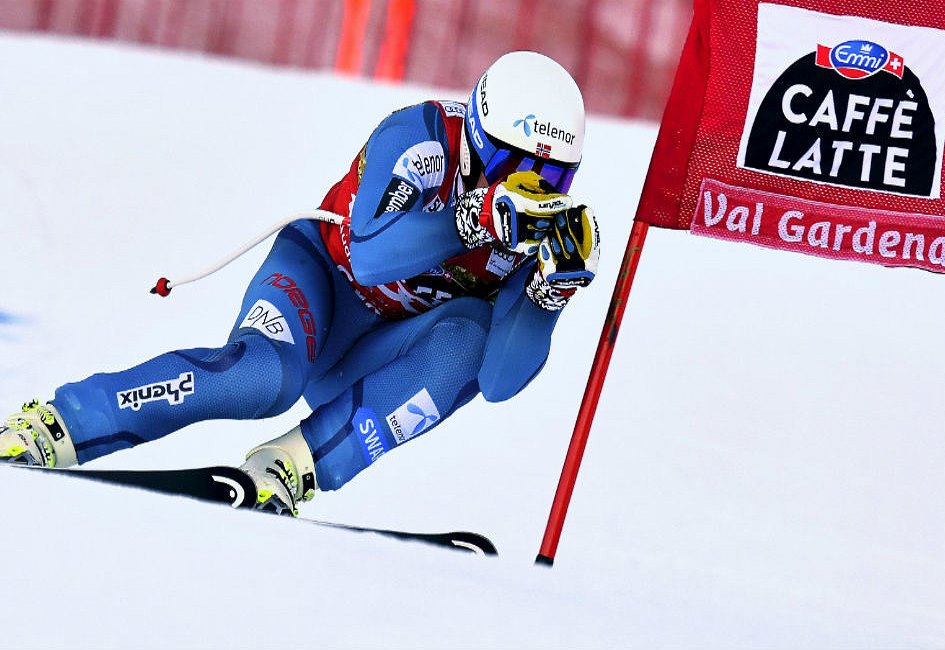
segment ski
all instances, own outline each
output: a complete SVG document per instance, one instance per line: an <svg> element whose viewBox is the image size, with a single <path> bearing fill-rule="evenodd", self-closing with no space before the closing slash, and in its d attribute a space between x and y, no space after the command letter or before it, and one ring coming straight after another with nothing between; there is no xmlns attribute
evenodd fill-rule
<svg viewBox="0 0 945 650"><path fill-rule="evenodd" d="M234 508L253 508L257 498L255 484L249 476L237 468L229 466L212 466L198 468L175 470L116 470L27 468L57 475L141 489L154 492L191 498L203 501L228 504ZM421 533L349 525L299 517L297 521L356 532L376 534L405 541L415 541L481 555L497 555L497 549L490 540L482 535L469 532Z"/></svg>

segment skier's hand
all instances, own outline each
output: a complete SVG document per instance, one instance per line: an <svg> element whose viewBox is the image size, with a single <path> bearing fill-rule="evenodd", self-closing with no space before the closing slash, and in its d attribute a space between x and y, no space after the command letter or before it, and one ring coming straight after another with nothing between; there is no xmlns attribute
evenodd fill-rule
<svg viewBox="0 0 945 650"><path fill-rule="evenodd" d="M576 289L587 286L595 278L599 257L599 236L597 223L592 210L583 204L555 216L553 225L546 237L540 242L536 269L527 288L527 294L538 306L552 311L563 308Z"/></svg>
<svg viewBox="0 0 945 650"><path fill-rule="evenodd" d="M573 203L570 196L559 193L535 171L515 172L505 180L498 182L487 188L473 190L462 195L457 205L457 229L463 241L470 249L493 241L509 251L528 255L536 253L539 243L549 232L554 222L554 216L569 209Z"/></svg>
<svg viewBox="0 0 945 650"><path fill-rule="evenodd" d="M558 192L535 171L515 172L505 180L492 185L486 195L480 221L504 248L513 252L528 254L535 253L539 244L549 232L555 216L569 209L573 203L571 197Z"/></svg>

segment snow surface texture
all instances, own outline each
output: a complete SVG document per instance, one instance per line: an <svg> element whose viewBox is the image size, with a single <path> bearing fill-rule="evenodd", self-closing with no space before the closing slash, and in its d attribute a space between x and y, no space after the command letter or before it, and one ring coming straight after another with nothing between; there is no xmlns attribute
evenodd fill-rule
<svg viewBox="0 0 945 650"><path fill-rule="evenodd" d="M516 399L493 406L478 399L437 430L390 454L352 483L303 507L303 515L349 523L433 531L468 528L491 536L502 555L494 561L141 493L0 469L0 487L7 503L0 541L6 552L0 595L6 616L0 647L197 647L940 648L945 646L945 377L945 276L841 263L660 231L650 233L553 569L533 565L655 137L653 125L591 119L584 165L572 192L599 213L604 252L600 277L564 314L544 373ZM280 217L313 207L344 170L372 127L391 110L438 93L122 47L0 35L0 403L11 412L31 396L50 397L57 385L101 370L117 370L169 349L223 343L247 281L268 249L264 245L215 276L160 300L147 291L158 275L185 276L209 265ZM177 467L240 462L246 448L290 429L307 411L303 405L272 421L200 423L168 439L95 462L99 468Z"/></svg>

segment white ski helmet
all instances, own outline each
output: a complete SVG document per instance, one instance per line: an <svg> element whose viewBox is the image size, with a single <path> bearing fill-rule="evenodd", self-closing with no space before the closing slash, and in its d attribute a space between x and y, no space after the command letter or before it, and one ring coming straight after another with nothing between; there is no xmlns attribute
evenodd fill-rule
<svg viewBox="0 0 945 650"><path fill-rule="evenodd" d="M562 66L547 56L531 51L518 51L505 54L489 67L476 84L467 106L466 126L461 154L461 172L469 177L477 166L469 153L472 148L488 182L493 183L516 171L534 170L561 192L567 192L582 157L585 123L585 114L582 94L575 81Z"/></svg>

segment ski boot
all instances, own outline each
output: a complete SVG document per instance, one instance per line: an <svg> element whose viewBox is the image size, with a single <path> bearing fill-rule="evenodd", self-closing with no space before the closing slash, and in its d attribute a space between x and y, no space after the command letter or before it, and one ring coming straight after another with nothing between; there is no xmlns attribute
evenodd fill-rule
<svg viewBox="0 0 945 650"><path fill-rule="evenodd" d="M21 412L9 416L0 428L0 462L4 461L19 464L52 468L63 468L76 465L78 461L72 440L56 408L51 404L41 405L37 399L23 405Z"/></svg>
<svg viewBox="0 0 945 650"><path fill-rule="evenodd" d="M298 502L312 500L318 487L315 478L314 459L300 428L297 427L282 436L252 449L247 455L245 463L239 468L252 478L257 488L257 500L256 509L280 515L295 516L299 513L296 507Z"/></svg>

